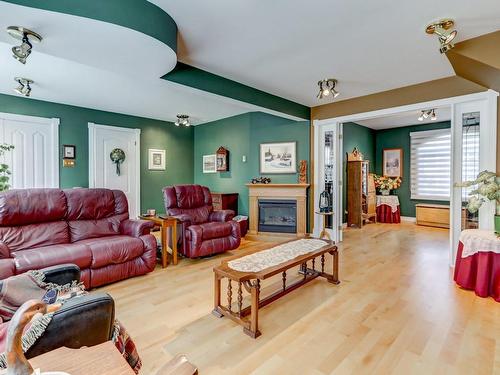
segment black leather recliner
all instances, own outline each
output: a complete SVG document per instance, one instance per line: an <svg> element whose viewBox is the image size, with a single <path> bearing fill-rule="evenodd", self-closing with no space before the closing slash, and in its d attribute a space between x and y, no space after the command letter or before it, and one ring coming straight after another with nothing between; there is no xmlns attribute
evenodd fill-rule
<svg viewBox="0 0 500 375"><path fill-rule="evenodd" d="M42 336L25 354L28 359L56 349L60 347L66 347L74 349L78 349L84 346L90 347L108 341L112 338L115 315L114 301L110 295L103 293L95 293L72 298L67 301L54 315L51 322ZM63 285L76 281L80 281L80 270L78 266L71 264L66 264L46 268L41 270L45 275L45 282Z"/></svg>

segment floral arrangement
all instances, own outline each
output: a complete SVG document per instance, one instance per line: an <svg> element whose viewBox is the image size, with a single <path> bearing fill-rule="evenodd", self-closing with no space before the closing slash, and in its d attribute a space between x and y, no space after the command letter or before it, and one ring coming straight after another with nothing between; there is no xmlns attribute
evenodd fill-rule
<svg viewBox="0 0 500 375"><path fill-rule="evenodd" d="M391 177L375 175L374 176L375 187L381 190L391 190L398 189L401 185L402 181L401 177Z"/></svg>
<svg viewBox="0 0 500 375"><path fill-rule="evenodd" d="M500 201L500 180L495 173L486 170L479 173L476 179L472 181L466 181L454 186L461 187L471 187L476 186L476 188L469 193L468 203L466 209L472 213L476 213L483 204L488 201L495 201L497 205L497 212L499 211Z"/></svg>
<svg viewBox="0 0 500 375"><path fill-rule="evenodd" d="M9 183L11 172L8 165L1 162L0 167L0 191L5 191L9 189L10 187ZM5 144L0 144L0 157L4 155L5 153L13 150L15 146L7 144L3 143Z"/></svg>

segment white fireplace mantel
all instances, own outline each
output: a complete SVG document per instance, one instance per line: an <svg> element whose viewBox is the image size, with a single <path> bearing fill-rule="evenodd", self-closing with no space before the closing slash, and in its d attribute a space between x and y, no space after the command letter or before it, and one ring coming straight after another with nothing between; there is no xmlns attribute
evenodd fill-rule
<svg viewBox="0 0 500 375"><path fill-rule="evenodd" d="M254 238L259 238L266 235L288 237L291 234L282 234L262 232L258 232L259 214L259 210L258 205L259 199L295 200L297 204L297 233L290 236L296 237L305 237L307 233L307 191L310 185L308 184L247 184L249 191L249 230L248 235Z"/></svg>

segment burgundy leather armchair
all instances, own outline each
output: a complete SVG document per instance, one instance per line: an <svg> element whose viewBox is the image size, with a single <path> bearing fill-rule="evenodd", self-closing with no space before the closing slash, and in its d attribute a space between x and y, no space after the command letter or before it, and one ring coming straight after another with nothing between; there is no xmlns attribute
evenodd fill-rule
<svg viewBox="0 0 500 375"><path fill-rule="evenodd" d="M122 191L103 189L22 189L0 193L0 279L31 270L69 263L76 264L81 270L81 279L88 289L127 278L151 272L156 264L156 240L149 232L154 223L137 220L129 220L127 199Z"/></svg>
<svg viewBox="0 0 500 375"><path fill-rule="evenodd" d="M235 214L233 210L228 210L214 211L210 191L207 187L196 185L179 185L166 187L163 190L166 212L170 215L176 217L182 225L181 236L181 251L186 257L193 258L212 255L235 249L239 247L241 241L240 228L238 224L232 220Z"/></svg>

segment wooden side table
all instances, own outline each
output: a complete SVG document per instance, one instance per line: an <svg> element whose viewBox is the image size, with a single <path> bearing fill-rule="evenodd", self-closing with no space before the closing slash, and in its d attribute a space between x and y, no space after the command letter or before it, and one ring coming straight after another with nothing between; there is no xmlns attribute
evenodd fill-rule
<svg viewBox="0 0 500 375"><path fill-rule="evenodd" d="M327 216L333 216L333 212L314 212L318 215L322 216L323 218L323 225L322 230L319 237L320 239L324 239L325 238L331 241L331 237L327 230L326 229L326 224L327 224L326 220Z"/></svg>
<svg viewBox="0 0 500 375"><path fill-rule="evenodd" d="M86 375L90 374L111 375L136 375L112 342L108 342L88 348L74 349L70 349L63 347L28 360L34 369L40 368L42 371L62 371L72 375Z"/></svg>
<svg viewBox="0 0 500 375"><path fill-rule="evenodd" d="M170 238L168 228L172 228L172 254L173 266L178 264L177 236L177 219L173 217L160 215L155 216L140 216L139 219L144 220L151 221L160 227L161 235L161 242L162 268L166 268L168 265L168 246Z"/></svg>

